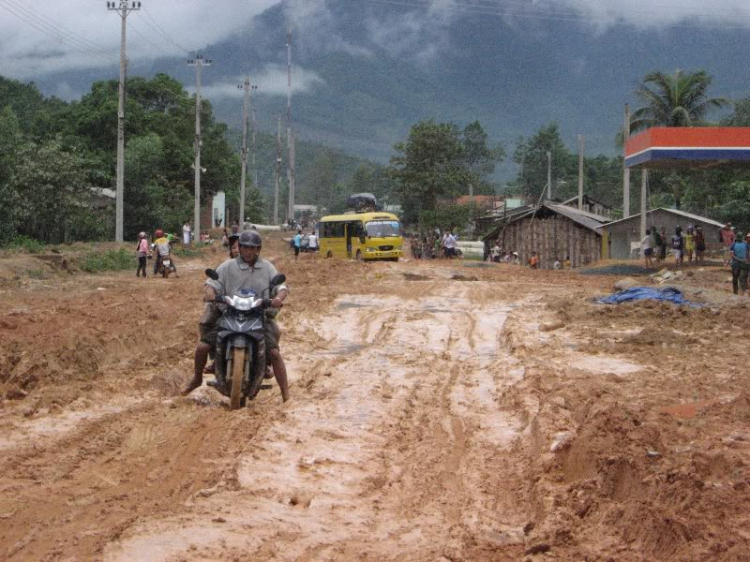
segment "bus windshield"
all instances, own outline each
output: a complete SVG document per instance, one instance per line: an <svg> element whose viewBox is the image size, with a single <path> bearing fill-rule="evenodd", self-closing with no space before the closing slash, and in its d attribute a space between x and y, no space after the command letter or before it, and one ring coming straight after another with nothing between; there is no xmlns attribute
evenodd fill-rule
<svg viewBox="0 0 750 562"><path fill-rule="evenodd" d="M379 220L377 221L368 221L365 226L367 235L371 237L381 238L386 237L400 237L400 225L398 221L386 220Z"/></svg>

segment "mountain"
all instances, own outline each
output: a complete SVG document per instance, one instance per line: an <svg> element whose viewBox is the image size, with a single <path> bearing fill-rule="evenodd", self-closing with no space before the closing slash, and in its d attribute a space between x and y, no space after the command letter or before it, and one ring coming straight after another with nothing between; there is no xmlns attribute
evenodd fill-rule
<svg viewBox="0 0 750 562"><path fill-rule="evenodd" d="M558 121L567 144L573 149L577 133L585 134L588 154L613 154L624 102L638 103L631 95L636 83L650 70L705 69L716 78L710 95L738 98L747 95L748 71L743 57L750 47L750 35L738 29L694 26L638 29L624 24L601 30L584 21L555 19L510 21L489 15L456 14L427 33L419 27L428 14L405 6L369 3L359 0L328 0L322 21L298 21L294 44L295 76L306 79L305 89L293 96L293 126L303 140L317 142L366 158L387 162L394 143L404 139L413 123L425 118L464 124L478 119L495 142L503 142L511 153L519 135L529 136L549 121ZM275 6L256 18L244 31L204 50L216 63L204 72L204 81L218 117L239 128L241 118L241 100L231 91L242 74L263 75L272 67L284 73L286 20L282 9ZM286 111L283 86L274 94L259 89L254 98L261 130L275 131L276 117ZM183 59L167 58L146 64L133 63L132 74L170 73L190 86L195 78ZM89 72L71 72L42 77L37 83L46 92L55 93L61 83L87 89L93 74ZM513 177L513 166L507 164L498 172L501 179ZM414 22L414 37L409 37L409 25L399 29L398 24ZM113 77L116 68L102 76Z"/></svg>

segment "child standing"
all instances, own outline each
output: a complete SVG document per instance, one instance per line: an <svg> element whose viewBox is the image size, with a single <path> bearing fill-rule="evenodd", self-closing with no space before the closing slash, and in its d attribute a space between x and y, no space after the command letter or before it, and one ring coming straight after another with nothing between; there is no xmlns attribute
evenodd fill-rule
<svg viewBox="0 0 750 562"><path fill-rule="evenodd" d="M137 245L137 256L138 262L137 277L140 277L141 270L143 273L143 277L146 278L146 269L148 250L148 242L145 231L138 234L139 239Z"/></svg>

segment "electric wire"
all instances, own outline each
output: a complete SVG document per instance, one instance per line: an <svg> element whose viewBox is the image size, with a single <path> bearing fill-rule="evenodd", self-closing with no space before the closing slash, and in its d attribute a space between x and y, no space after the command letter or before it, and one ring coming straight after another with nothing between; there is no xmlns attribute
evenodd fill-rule
<svg viewBox="0 0 750 562"><path fill-rule="evenodd" d="M104 46L90 41L84 37L81 37L76 33L34 9L32 6L26 6L21 2L17 0L3 0L29 17L37 20L44 25L54 30L74 42L97 51L102 51L106 50Z"/></svg>
<svg viewBox="0 0 750 562"><path fill-rule="evenodd" d="M501 4L497 2L489 4L489 0L469 0L473 3L459 2L455 0L447 5L437 5L429 0L361 0L366 2L424 9L429 10L525 19L531 19L551 21L571 21L599 23L597 19L579 11L554 8L552 12L536 8L526 3L519 3L512 0L506 0ZM719 23L719 18L715 12L711 14L684 14L683 20L670 23L669 27L732 30L746 30L749 25L726 23ZM630 11L630 13L646 16L663 15L668 15L672 12L646 11ZM617 22L625 21L622 16L612 17ZM728 14L721 14L724 18L735 17ZM713 20L718 23L714 23L705 20ZM511 7L505 9L506 4Z"/></svg>
<svg viewBox="0 0 750 562"><path fill-rule="evenodd" d="M142 10L146 16L152 23L152 25L146 21L147 24L159 34L167 41L174 46L181 50L187 54L191 54L193 52L185 48L174 40L172 38L144 7Z"/></svg>
<svg viewBox="0 0 750 562"><path fill-rule="evenodd" d="M10 0L0 0L0 8L4 9L33 28L78 52L94 57L107 62L116 62L116 59L100 53L83 43L77 40L75 41L67 37L53 26L46 23L34 17L10 4Z"/></svg>
<svg viewBox="0 0 750 562"><path fill-rule="evenodd" d="M164 50L164 46L158 44L153 41L148 37L137 29L133 24L131 20L127 20L127 27L143 40L148 43L155 48L162 54Z"/></svg>

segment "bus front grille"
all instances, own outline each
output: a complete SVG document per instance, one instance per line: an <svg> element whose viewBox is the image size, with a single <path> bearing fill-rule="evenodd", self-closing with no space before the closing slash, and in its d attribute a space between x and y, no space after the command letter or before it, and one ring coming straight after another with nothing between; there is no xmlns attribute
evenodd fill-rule
<svg viewBox="0 0 750 562"><path fill-rule="evenodd" d="M391 245L382 245L377 248L381 251L391 251L393 250L393 246Z"/></svg>

